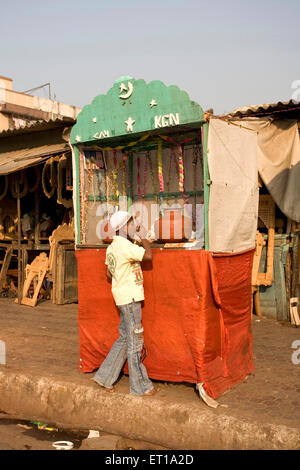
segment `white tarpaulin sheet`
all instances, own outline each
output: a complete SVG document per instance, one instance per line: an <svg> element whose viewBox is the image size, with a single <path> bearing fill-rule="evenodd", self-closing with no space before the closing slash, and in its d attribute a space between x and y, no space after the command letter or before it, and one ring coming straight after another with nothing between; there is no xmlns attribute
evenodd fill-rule
<svg viewBox="0 0 300 470"><path fill-rule="evenodd" d="M209 231L209 250L216 252L238 252L256 247L255 242L257 223L259 190L258 189L257 144L257 132L250 129L244 128L244 123L231 123L218 119L211 118L209 123L208 144L208 165L211 179L208 217Z"/></svg>
<svg viewBox="0 0 300 470"><path fill-rule="evenodd" d="M258 170L264 182L277 205L286 216L295 221L300 222L300 141L297 120L278 120L261 122L250 121L244 125L249 125L258 131Z"/></svg>

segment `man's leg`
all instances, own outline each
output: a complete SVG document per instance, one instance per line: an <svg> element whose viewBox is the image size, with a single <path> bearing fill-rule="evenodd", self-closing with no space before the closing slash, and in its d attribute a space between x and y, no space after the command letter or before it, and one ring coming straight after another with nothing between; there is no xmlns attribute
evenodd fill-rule
<svg viewBox="0 0 300 470"><path fill-rule="evenodd" d="M118 378L127 356L127 352L126 329L124 323L124 315L120 310L120 316L121 320L119 326L119 331L120 335L112 347L110 351L98 370L94 376L94 380L100 385L108 389L112 389L114 384Z"/></svg>
<svg viewBox="0 0 300 470"><path fill-rule="evenodd" d="M124 316L124 320L127 336L127 355L129 371L130 389L130 393L134 395L144 395L149 392L154 388L152 383L148 376L145 366L141 362L141 355L144 343L142 323L141 324L142 317L141 302L134 302L123 307Z"/></svg>

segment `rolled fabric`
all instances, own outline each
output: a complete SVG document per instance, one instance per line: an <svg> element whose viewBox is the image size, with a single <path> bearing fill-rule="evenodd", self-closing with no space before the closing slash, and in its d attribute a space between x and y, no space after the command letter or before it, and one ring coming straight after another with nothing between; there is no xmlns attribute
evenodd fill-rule
<svg viewBox="0 0 300 470"><path fill-rule="evenodd" d="M162 141L159 141L158 144L158 176L160 188L160 192L163 192L164 190L164 186L163 171L162 152Z"/></svg>
<svg viewBox="0 0 300 470"><path fill-rule="evenodd" d="M181 145L178 145L178 157L179 175L179 191L183 193L184 191L184 175L183 156L182 149Z"/></svg>

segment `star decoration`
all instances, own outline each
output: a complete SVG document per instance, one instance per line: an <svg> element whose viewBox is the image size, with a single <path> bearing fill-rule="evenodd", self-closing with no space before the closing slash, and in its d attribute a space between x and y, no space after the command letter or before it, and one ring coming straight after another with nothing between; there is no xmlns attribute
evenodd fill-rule
<svg viewBox="0 0 300 470"><path fill-rule="evenodd" d="M135 119L134 121L130 116L125 122L127 125L127 132L132 132L133 130L133 124L135 123Z"/></svg>
<svg viewBox="0 0 300 470"><path fill-rule="evenodd" d="M127 88L124 83L121 83L120 86L120 93L124 92L122 91L127 91Z"/></svg>
<svg viewBox="0 0 300 470"><path fill-rule="evenodd" d="M81 137L80 136L76 136L75 139L78 143L79 142L81 141Z"/></svg>
<svg viewBox="0 0 300 470"><path fill-rule="evenodd" d="M153 98L150 103L150 107L152 108L153 106L157 106L157 103Z"/></svg>

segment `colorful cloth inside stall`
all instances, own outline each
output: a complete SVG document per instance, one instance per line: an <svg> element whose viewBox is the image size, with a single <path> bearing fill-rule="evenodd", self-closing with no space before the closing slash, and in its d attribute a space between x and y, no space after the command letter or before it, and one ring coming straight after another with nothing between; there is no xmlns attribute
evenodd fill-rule
<svg viewBox="0 0 300 470"><path fill-rule="evenodd" d="M253 250L233 255L213 255L205 250L165 250L153 249L153 263L143 263L145 298L143 310L144 341L146 348L146 356L144 363L150 378L163 381L196 383L203 382L205 391L212 397L216 398L233 385L244 380L253 369L251 319L251 277ZM81 372L92 372L100 366L118 336L119 314L112 297L110 283L106 280L105 249L82 249L76 251L78 263L78 317L80 353L79 368ZM127 361L123 369L124 373L128 373Z"/></svg>

